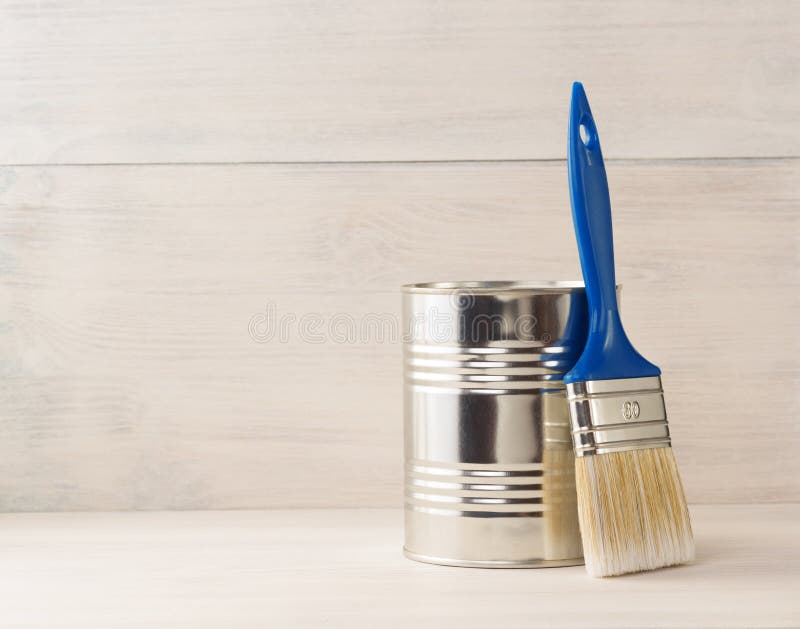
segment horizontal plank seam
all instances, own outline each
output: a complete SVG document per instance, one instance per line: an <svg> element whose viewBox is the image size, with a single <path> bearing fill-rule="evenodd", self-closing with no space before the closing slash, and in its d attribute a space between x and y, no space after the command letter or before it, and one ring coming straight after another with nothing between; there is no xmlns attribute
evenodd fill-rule
<svg viewBox="0 0 800 629"><path fill-rule="evenodd" d="M66 508L58 511L54 511L50 509L36 510L29 509L17 511L11 510L0 510L0 519L10 516L33 514L98 514L102 513L115 514L138 514L206 512L229 513L244 512L267 512L272 513L310 511L388 511L402 512L403 508L402 504L390 506L377 504L369 504L357 507L345 507L320 504L316 504L274 507L236 507L212 508L187 508L175 507L167 509L161 508L113 509L78 509ZM800 501L782 499L777 501L744 502L740 501L715 501L689 502L689 507L745 506L756 507L768 507L800 505Z"/></svg>
<svg viewBox="0 0 800 629"><path fill-rule="evenodd" d="M73 162L11 163L0 164L0 168L47 168L70 167L98 167L195 166L375 166L440 164L444 165L471 164L525 164L548 163L566 163L566 158L521 159L462 159L422 160L370 160L318 161L206 161L184 162ZM632 164L672 164L684 162L705 163L771 162L800 160L800 156L753 156L707 157L655 158L606 158L605 163Z"/></svg>

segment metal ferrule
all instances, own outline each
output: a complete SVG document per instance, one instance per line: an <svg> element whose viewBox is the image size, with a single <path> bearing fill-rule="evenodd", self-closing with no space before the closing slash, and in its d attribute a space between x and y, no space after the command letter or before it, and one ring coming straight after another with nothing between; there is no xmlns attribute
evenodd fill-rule
<svg viewBox="0 0 800 629"><path fill-rule="evenodd" d="M567 397L570 413L573 445L576 457L640 449L667 447L671 445L661 379L657 377L652 377L589 381L567 384Z"/></svg>

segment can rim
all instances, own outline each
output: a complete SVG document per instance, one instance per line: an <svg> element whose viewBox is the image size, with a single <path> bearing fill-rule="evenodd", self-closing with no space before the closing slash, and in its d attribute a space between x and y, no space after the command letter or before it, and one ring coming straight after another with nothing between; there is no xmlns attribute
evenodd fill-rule
<svg viewBox="0 0 800 629"><path fill-rule="evenodd" d="M405 284L400 287L404 293L413 293L434 294L443 292L466 291L475 294L492 294L499 291L524 292L548 292L559 293L582 292L584 288L584 282L573 280L546 280L542 281L530 280L512 280L508 281L465 281L429 282Z"/></svg>

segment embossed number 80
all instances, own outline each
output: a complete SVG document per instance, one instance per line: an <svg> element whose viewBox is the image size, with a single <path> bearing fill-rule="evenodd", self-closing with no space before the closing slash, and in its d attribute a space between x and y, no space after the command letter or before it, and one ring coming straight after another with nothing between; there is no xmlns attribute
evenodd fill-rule
<svg viewBox="0 0 800 629"><path fill-rule="evenodd" d="M623 414L625 419L634 419L639 417L640 413L640 406L638 401L626 401L623 406Z"/></svg>

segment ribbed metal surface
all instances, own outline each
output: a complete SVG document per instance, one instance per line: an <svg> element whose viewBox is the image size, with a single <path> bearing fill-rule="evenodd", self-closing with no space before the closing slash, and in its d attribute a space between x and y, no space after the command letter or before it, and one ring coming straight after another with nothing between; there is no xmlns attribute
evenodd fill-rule
<svg viewBox="0 0 800 629"><path fill-rule="evenodd" d="M422 461L410 461L406 466L406 478L405 497L407 507L417 511L442 515L456 515L468 517L541 517L543 510L543 478L544 470L542 464L519 465L512 468L494 465L448 466Z"/></svg>
<svg viewBox="0 0 800 629"><path fill-rule="evenodd" d="M465 347L424 344L408 344L405 349L405 376L408 381L419 386L452 389L484 390L489 393L524 391L542 388L563 388L562 377L569 364L568 358L574 353L574 348L562 346L550 347L530 343L516 347Z"/></svg>

